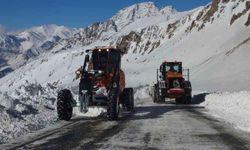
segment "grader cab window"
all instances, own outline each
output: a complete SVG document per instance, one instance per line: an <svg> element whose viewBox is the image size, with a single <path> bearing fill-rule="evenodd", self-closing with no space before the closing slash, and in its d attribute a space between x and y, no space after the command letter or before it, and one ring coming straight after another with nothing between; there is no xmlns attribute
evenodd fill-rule
<svg viewBox="0 0 250 150"><path fill-rule="evenodd" d="M165 66L165 71L167 72L171 71L169 72L175 72L182 73L182 67L180 63L166 63Z"/></svg>
<svg viewBox="0 0 250 150"><path fill-rule="evenodd" d="M169 71L170 71L171 67L167 65L164 67L166 68L166 72Z"/></svg>
<svg viewBox="0 0 250 150"><path fill-rule="evenodd" d="M94 51L93 52L92 58L93 60L93 66L94 70L100 70L110 72L115 69L115 68L120 67L120 53L116 51L112 50L106 51L108 50L104 50L98 51L100 50L96 50Z"/></svg>

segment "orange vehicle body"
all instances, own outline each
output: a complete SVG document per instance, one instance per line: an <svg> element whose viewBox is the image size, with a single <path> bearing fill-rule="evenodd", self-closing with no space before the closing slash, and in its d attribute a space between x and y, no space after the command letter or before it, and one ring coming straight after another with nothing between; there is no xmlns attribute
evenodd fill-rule
<svg viewBox="0 0 250 150"><path fill-rule="evenodd" d="M172 71L168 72L165 74L166 78L183 78L183 74L182 73L174 72L170 72Z"/></svg>
<svg viewBox="0 0 250 150"><path fill-rule="evenodd" d="M167 90L167 94L169 98L178 98L182 97L185 93L184 89L182 88L171 88ZM169 73L168 71L165 75L166 79L166 83L167 81L169 85L169 81L172 79L177 79L177 78L181 81L183 82L184 81L183 74L181 73L169 71Z"/></svg>
<svg viewBox="0 0 250 150"><path fill-rule="evenodd" d="M96 85L98 87L106 86L104 87L108 88L108 86L112 79L113 75L113 73L109 73L104 76L99 78L97 78ZM120 69L120 80L119 78L120 85L119 85L121 93L124 89L125 87L125 76L124 72Z"/></svg>

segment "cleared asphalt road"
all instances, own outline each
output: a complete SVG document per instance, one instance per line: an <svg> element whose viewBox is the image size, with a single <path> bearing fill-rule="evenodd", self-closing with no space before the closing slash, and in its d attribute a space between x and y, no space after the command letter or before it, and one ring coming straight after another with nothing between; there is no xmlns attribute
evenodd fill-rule
<svg viewBox="0 0 250 150"><path fill-rule="evenodd" d="M153 104L152 99L145 99L139 101L134 113L128 114L124 114L119 121L106 121L103 117L93 118L76 118L68 122L59 122L56 126L43 130L39 133L29 135L27 138L19 140L13 143L0 146L1 149L67 149L108 149L143 149L174 149L181 150L185 149L200 150L212 149L214 150L233 149L237 150L246 149L250 149L250 134L234 129L232 126L209 115L206 109L198 105L176 105L170 101L163 104Z"/></svg>

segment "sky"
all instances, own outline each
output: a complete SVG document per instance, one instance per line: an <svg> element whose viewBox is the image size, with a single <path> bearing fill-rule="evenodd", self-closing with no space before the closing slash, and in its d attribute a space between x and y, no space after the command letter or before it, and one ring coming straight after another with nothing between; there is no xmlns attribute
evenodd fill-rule
<svg viewBox="0 0 250 150"><path fill-rule="evenodd" d="M106 20L116 14L122 8L138 3L151 1L149 0L0 0L0 25L4 26L4 28L10 31L24 29L29 27L42 25L49 24L53 24L62 25L73 28L85 27L95 22L101 22ZM208 4L212 0L150 0L155 3L157 7L161 8L165 6L170 5L179 11L183 11L192 9L201 6Z"/></svg>

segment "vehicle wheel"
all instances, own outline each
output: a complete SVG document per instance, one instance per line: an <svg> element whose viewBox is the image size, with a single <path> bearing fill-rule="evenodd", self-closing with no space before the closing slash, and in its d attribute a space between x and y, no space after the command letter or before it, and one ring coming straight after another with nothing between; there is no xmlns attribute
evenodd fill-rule
<svg viewBox="0 0 250 150"><path fill-rule="evenodd" d="M184 84L185 95L188 95L186 96L185 97L185 104L191 104L192 98L191 94L192 96L191 92L192 94L192 89L191 82L189 81L185 81Z"/></svg>
<svg viewBox="0 0 250 150"><path fill-rule="evenodd" d="M133 111L134 109L134 95L133 88L125 88L123 92L123 103L124 101L126 111Z"/></svg>
<svg viewBox="0 0 250 150"><path fill-rule="evenodd" d="M192 102L192 97L189 95L187 96L185 96L185 104L191 104L192 103L191 100Z"/></svg>
<svg viewBox="0 0 250 150"><path fill-rule="evenodd" d="M180 98L176 98L175 100L176 104L180 104L181 102Z"/></svg>
<svg viewBox="0 0 250 150"><path fill-rule="evenodd" d="M176 104L185 104L185 97L183 96L184 97L176 98L176 100L175 98Z"/></svg>
<svg viewBox="0 0 250 150"><path fill-rule="evenodd" d="M157 85L156 83L154 86L154 93L153 98L153 102L156 103L158 102L158 94L159 96L158 92Z"/></svg>
<svg viewBox="0 0 250 150"><path fill-rule="evenodd" d="M72 115L73 108L72 107L71 102L73 101L73 97L70 91L71 90L65 89L64 89L59 92L58 91L57 104L57 111L58 117L60 120L64 120L69 121L71 119Z"/></svg>
<svg viewBox="0 0 250 150"><path fill-rule="evenodd" d="M165 97L161 95L159 95L159 103L165 103Z"/></svg>
<svg viewBox="0 0 250 150"><path fill-rule="evenodd" d="M116 120L118 119L119 111L119 102L116 90L112 90L109 96L109 99L107 111L107 116L108 120L112 120L110 121Z"/></svg>

